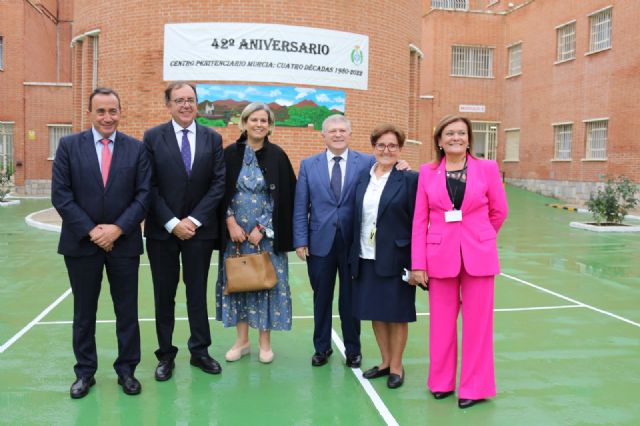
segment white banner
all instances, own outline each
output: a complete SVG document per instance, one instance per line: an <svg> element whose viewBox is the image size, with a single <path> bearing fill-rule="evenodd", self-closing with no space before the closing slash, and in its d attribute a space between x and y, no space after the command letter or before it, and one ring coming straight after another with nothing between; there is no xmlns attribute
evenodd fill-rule
<svg viewBox="0 0 640 426"><path fill-rule="evenodd" d="M163 80L237 81L275 82L337 87L366 90L368 86L368 36L338 31L296 26L246 23L190 23L186 24L165 24Z"/></svg>

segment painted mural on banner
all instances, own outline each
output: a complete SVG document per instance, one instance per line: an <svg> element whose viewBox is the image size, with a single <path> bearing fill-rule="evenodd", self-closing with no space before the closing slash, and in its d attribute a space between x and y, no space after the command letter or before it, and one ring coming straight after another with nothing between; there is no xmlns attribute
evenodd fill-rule
<svg viewBox="0 0 640 426"><path fill-rule="evenodd" d="M248 81L315 85L366 90L368 86L368 51L369 39L366 35L307 27L269 24L239 23L184 23L182 24L165 24L163 71L163 80Z"/></svg>
<svg viewBox="0 0 640 426"><path fill-rule="evenodd" d="M251 102L262 102L269 105L275 116L275 126L298 127L307 127L312 124L315 130L321 130L322 123L327 116L335 114L343 114L345 109L345 95L344 91L325 89L303 88L287 86L233 85L211 84L197 84L198 110L197 121L202 125L223 127L231 123L238 124L242 110Z"/></svg>

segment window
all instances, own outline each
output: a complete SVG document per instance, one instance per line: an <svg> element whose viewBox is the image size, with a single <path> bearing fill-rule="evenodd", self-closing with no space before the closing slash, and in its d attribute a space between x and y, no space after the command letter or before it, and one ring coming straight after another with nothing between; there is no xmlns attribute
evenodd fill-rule
<svg viewBox="0 0 640 426"><path fill-rule="evenodd" d="M611 48L612 14L612 9L610 8L595 13L589 16L590 24L590 53L606 49Z"/></svg>
<svg viewBox="0 0 640 426"><path fill-rule="evenodd" d="M572 124L559 124L554 126L554 139L555 143L554 150L554 160L571 160L572 138Z"/></svg>
<svg viewBox="0 0 640 426"><path fill-rule="evenodd" d="M575 59L576 39L576 23L573 22L557 28L557 61L560 62Z"/></svg>
<svg viewBox="0 0 640 426"><path fill-rule="evenodd" d="M493 77L492 67L493 65L493 48L487 47L459 46L452 46L452 76L471 77L480 77L489 78Z"/></svg>
<svg viewBox="0 0 640 426"><path fill-rule="evenodd" d="M498 123L488 122L472 122L473 140L473 153L476 157L494 160L496 159L497 143L497 133Z"/></svg>
<svg viewBox="0 0 640 426"><path fill-rule="evenodd" d="M506 135L505 154L505 161L519 161L519 152L520 130L518 129L511 129L505 131Z"/></svg>
<svg viewBox="0 0 640 426"><path fill-rule="evenodd" d="M3 70L4 68L4 64L3 60L4 56L4 43L3 36L0 36L0 70Z"/></svg>
<svg viewBox="0 0 640 426"><path fill-rule="evenodd" d="M521 74L521 63L522 43L518 43L513 45L508 48L508 56L509 60L508 67L508 72L507 76L513 76Z"/></svg>
<svg viewBox="0 0 640 426"><path fill-rule="evenodd" d="M591 160L607 160L608 123L608 120L604 119L605 120L595 120L586 122L586 159Z"/></svg>
<svg viewBox="0 0 640 426"><path fill-rule="evenodd" d="M13 174L13 132L14 122L0 122L0 171L7 171L11 174Z"/></svg>
<svg viewBox="0 0 640 426"><path fill-rule="evenodd" d="M93 53L92 62L92 90L98 87L98 35L90 37L92 41L92 49Z"/></svg>
<svg viewBox="0 0 640 426"><path fill-rule="evenodd" d="M468 0L432 0L432 8L441 9L463 10L467 10L469 6L468 4Z"/></svg>
<svg viewBox="0 0 640 426"><path fill-rule="evenodd" d="M72 130L72 126L69 124L56 124L52 125L48 125L49 131L49 159L53 159L57 150L60 139L65 136L71 134Z"/></svg>

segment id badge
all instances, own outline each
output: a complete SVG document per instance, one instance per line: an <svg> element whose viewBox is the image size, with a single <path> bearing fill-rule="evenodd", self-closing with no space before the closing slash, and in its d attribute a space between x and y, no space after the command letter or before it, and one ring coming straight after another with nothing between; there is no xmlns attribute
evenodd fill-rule
<svg viewBox="0 0 640 426"><path fill-rule="evenodd" d="M458 222L462 221L462 214L461 210L453 210L449 211L445 211L445 222Z"/></svg>

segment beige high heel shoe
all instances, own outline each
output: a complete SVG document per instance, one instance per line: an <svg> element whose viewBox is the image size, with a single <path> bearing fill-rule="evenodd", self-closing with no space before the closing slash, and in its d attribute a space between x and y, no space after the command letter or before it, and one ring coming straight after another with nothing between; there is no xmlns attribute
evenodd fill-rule
<svg viewBox="0 0 640 426"><path fill-rule="evenodd" d="M233 347L225 354L225 358L227 362L232 362L236 361L240 359L244 356L250 354L250 342L248 342L244 345L234 349Z"/></svg>

